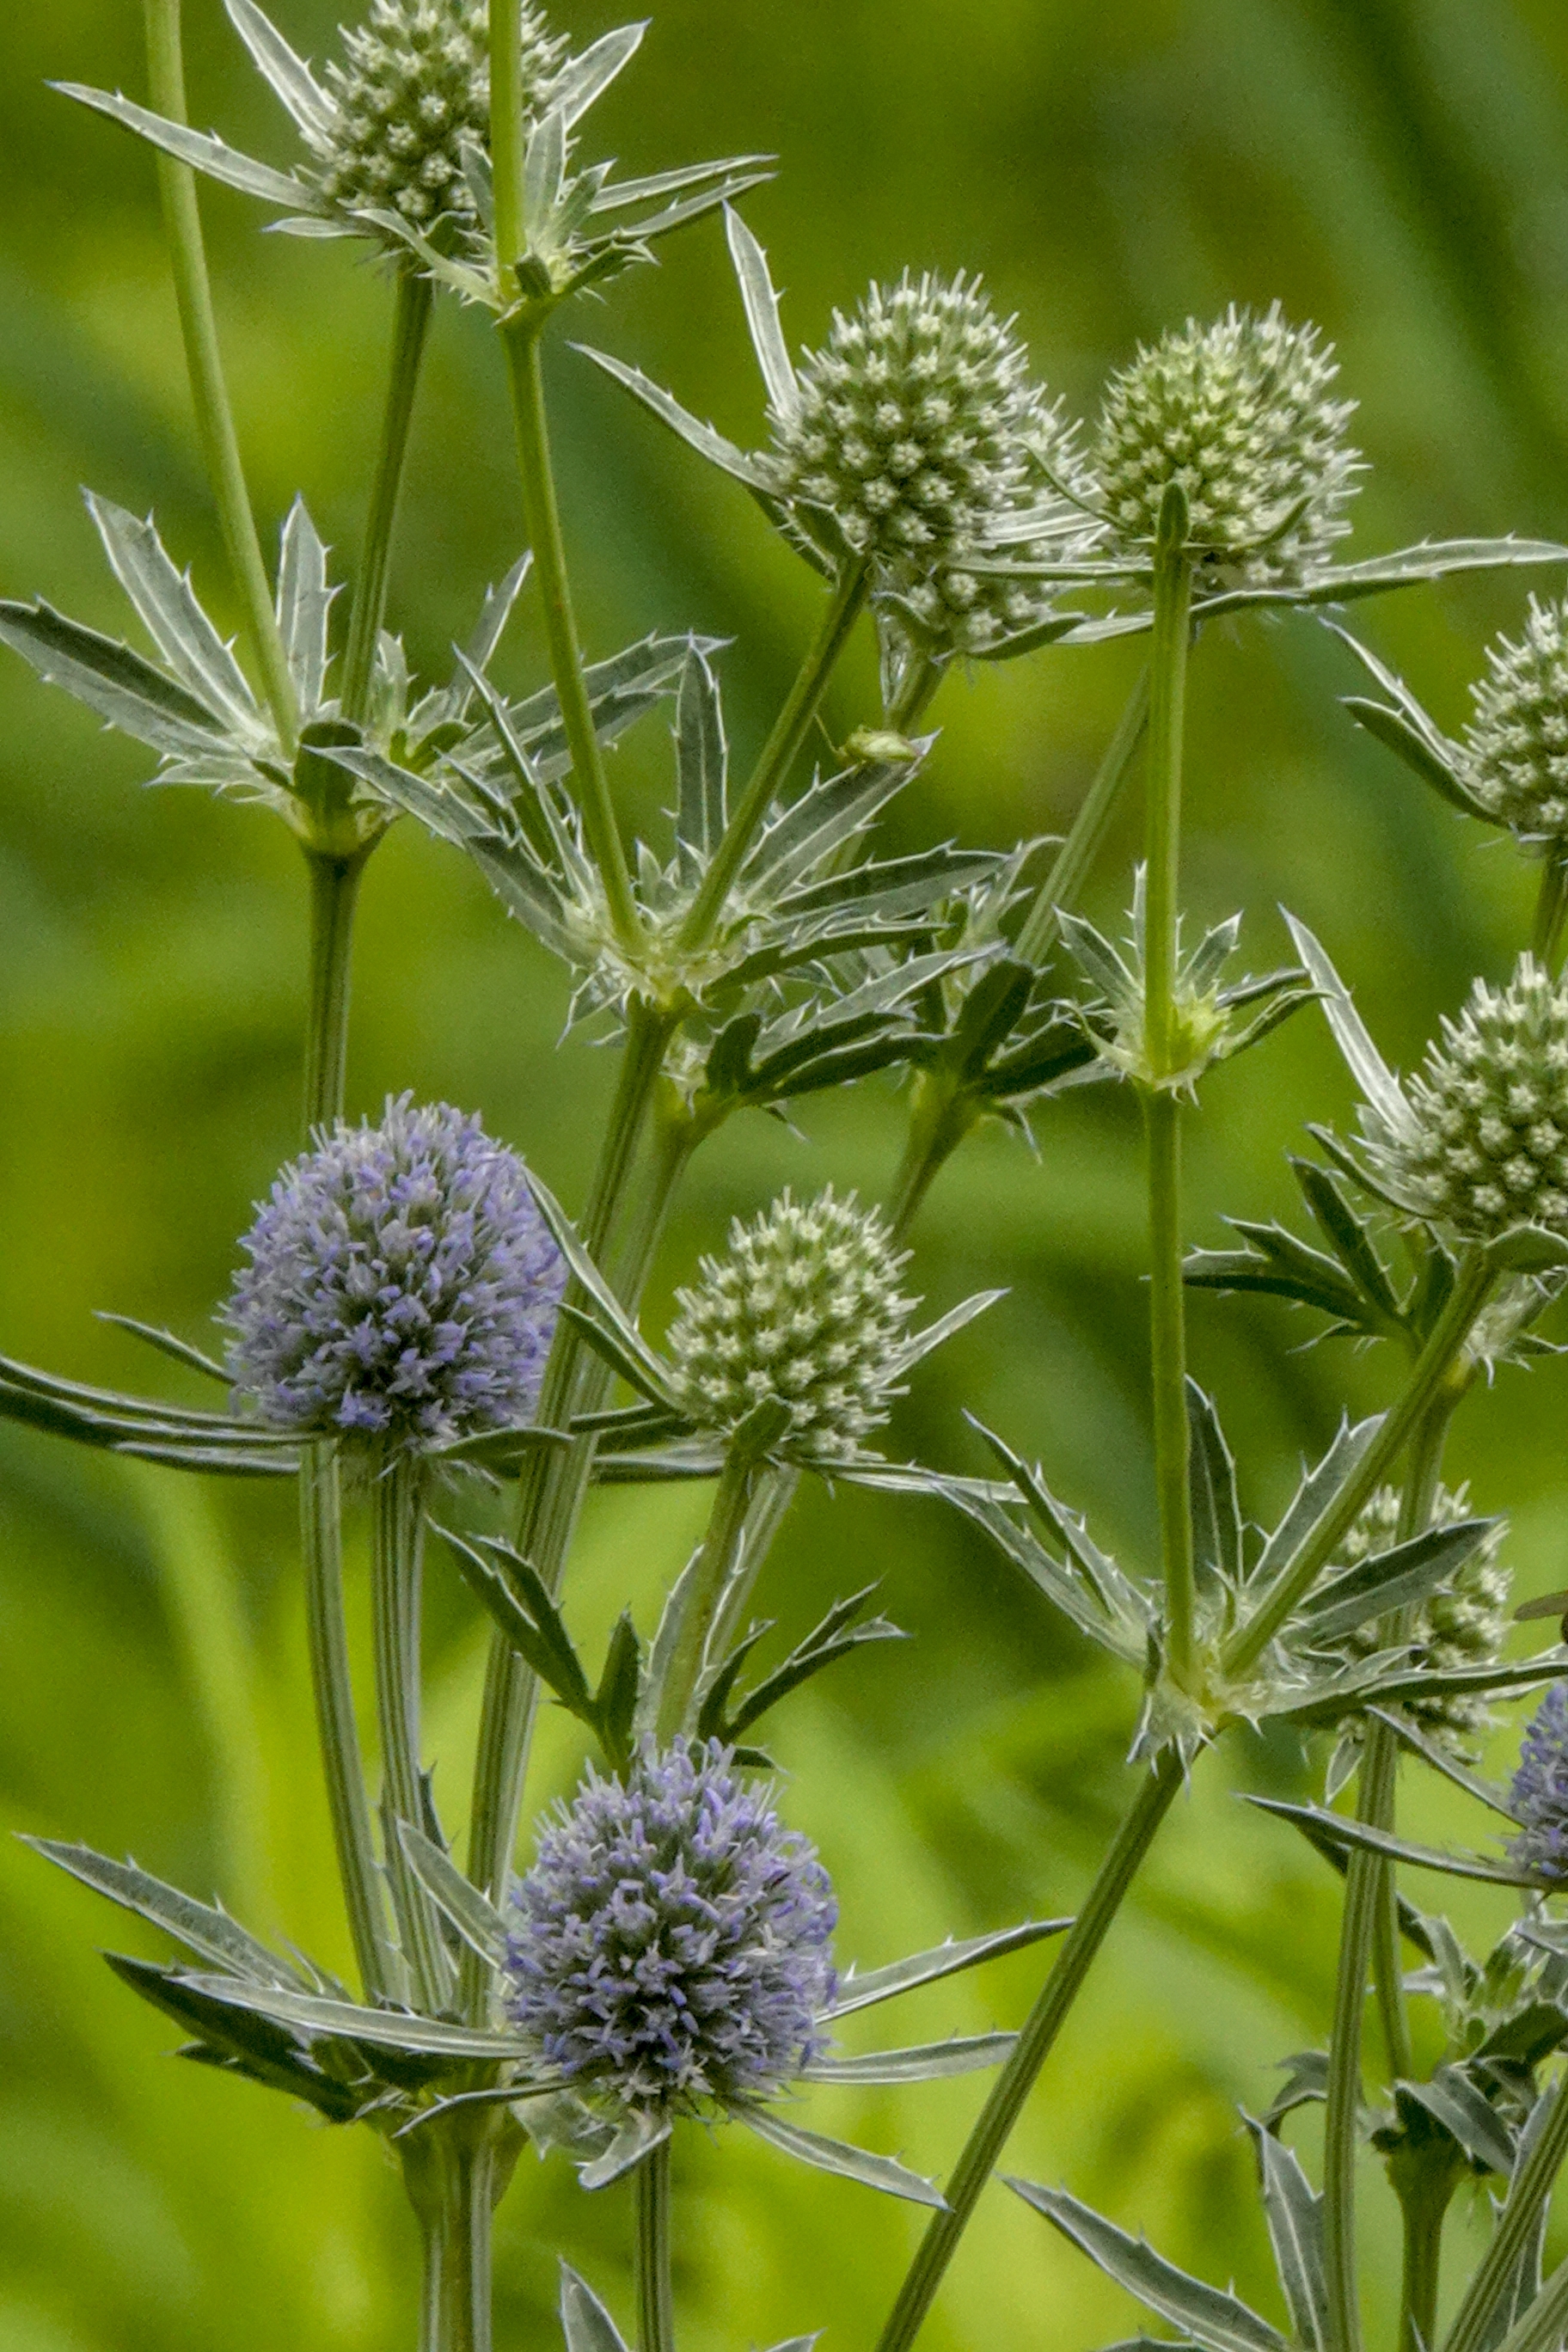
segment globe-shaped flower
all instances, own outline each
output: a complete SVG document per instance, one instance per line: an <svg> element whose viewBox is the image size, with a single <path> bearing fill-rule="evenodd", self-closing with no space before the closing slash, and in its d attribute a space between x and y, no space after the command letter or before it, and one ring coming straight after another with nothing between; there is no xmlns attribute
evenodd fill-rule
<svg viewBox="0 0 1568 2352"><path fill-rule="evenodd" d="M489 0L376 0L365 23L342 33L344 58L325 68L335 107L312 142L321 158L318 184L328 206L349 217L367 210L392 211L423 228L445 214L469 226L475 216L463 166L462 144L468 139L488 151L489 127ZM531 113L542 110L565 49L564 39L549 36L540 15L521 7L524 105Z"/></svg>
<svg viewBox="0 0 1568 2352"><path fill-rule="evenodd" d="M826 1875L805 1839L784 1830L764 1792L738 1779L728 1749L679 1738L662 1752L645 1745L623 1782L589 1772L571 1804L560 1806L542 1831L534 1864L513 1891L516 1920L508 1948L508 2010L546 2061L574 2084L644 2111L690 2111L772 2096L824 2047L815 2021L837 1989L830 1946L837 1912Z"/></svg>
<svg viewBox="0 0 1568 2352"><path fill-rule="evenodd" d="M828 1189L811 1202L799 1205L787 1192L751 1223L733 1222L727 1256L701 1260L700 1283L677 1294L679 1312L668 1339L680 1406L700 1428L730 1433L765 1400L787 1406L791 1423L777 1450L816 1459L853 1454L870 1429L884 1423L913 1301L898 1286L908 1254L896 1254L879 1212L860 1210Z"/></svg>
<svg viewBox="0 0 1568 2352"><path fill-rule="evenodd" d="M1510 1790L1510 1810L1521 1828L1508 1848L1510 1860L1549 1880L1568 1881L1568 1682L1552 1685L1527 1729Z"/></svg>
<svg viewBox="0 0 1568 2352"><path fill-rule="evenodd" d="M1439 1674L1493 1664L1500 1657L1509 1626L1508 1607L1512 1573L1500 1559L1508 1529L1500 1524L1492 1529L1447 1585L1417 1606L1409 1631L1398 1638L1409 1643L1414 1665ZM1472 1762L1495 1717L1483 1698L1464 1694L1419 1694L1402 1700L1403 1709L1433 1740L1461 1762ZM1344 1570L1396 1545L1402 1496L1396 1488L1381 1487L1362 1511L1342 1546L1331 1573ZM1392 1643L1387 1622L1373 1621L1356 1629L1342 1645L1348 1660L1360 1661ZM1471 1516L1467 1490L1439 1487L1433 1502L1431 1525L1446 1528ZM1359 1718L1341 1725L1342 1736L1357 1734Z"/></svg>
<svg viewBox="0 0 1568 2352"><path fill-rule="evenodd" d="M479 1120L443 1105L416 1108L407 1095L388 1101L378 1126L340 1124L282 1171L241 1246L250 1262L237 1273L224 1317L231 1333L227 1363L240 1399L273 1426L349 1436L382 1446L419 1448L529 1420L534 1411L564 1278L564 1265L533 1200L521 1160L487 1136Z"/></svg>
<svg viewBox="0 0 1568 2352"><path fill-rule="evenodd" d="M1187 494L1190 543L1204 550L1197 583L1202 588L1290 584L1323 560L1348 526L1340 510L1353 491L1358 459L1342 436L1354 404L1330 396L1338 367L1314 328L1289 325L1276 303L1263 317L1234 306L1215 323L1168 334L1111 379L1103 398L1093 449L1099 508L1116 543L1132 550L1153 542L1165 488L1174 479Z"/></svg>
<svg viewBox="0 0 1568 2352"><path fill-rule="evenodd" d="M1473 687L1474 714L1463 740L1465 780L1474 796L1490 814L1525 840L1562 843L1568 839L1568 604L1542 604L1531 597L1522 638L1516 644L1502 636L1488 652L1489 673Z"/></svg>
<svg viewBox="0 0 1568 2352"><path fill-rule="evenodd" d="M1429 1046L1423 1069L1405 1088L1409 1117L1395 1131L1374 1112L1363 1111L1369 1155L1393 1195L1414 1213L1437 1221L1469 1239L1485 1241L1521 1223L1568 1231L1568 992L1526 953L1506 989L1497 990L1479 979L1458 1020L1443 1020L1441 1039Z"/></svg>

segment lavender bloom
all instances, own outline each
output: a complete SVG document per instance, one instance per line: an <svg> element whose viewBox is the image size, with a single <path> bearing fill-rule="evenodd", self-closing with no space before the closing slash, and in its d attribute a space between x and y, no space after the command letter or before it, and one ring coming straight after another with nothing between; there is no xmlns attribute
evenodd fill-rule
<svg viewBox="0 0 1568 2352"><path fill-rule="evenodd" d="M765 1795L736 1778L731 1750L679 1738L661 1752L645 1744L624 1783L589 1772L571 1804L559 1806L541 1838L536 1862L513 1892L519 1924L509 1943L510 2013L551 2064L584 2087L596 2084L639 2109L685 2111L771 2095L822 2050L815 2021L837 1988L829 1945L837 1913L827 1877L806 1840L784 1829Z"/></svg>
<svg viewBox="0 0 1568 2352"><path fill-rule="evenodd" d="M1548 1880L1568 1882L1568 1682L1552 1685L1527 1728L1510 1790L1510 1810L1520 1827L1520 1834L1510 1843L1509 1853L1511 1861Z"/></svg>
<svg viewBox="0 0 1568 2352"><path fill-rule="evenodd" d="M379 1126L340 1124L283 1171L242 1245L251 1263L237 1273L224 1318L232 1333L227 1360L238 1395L272 1425L360 1437L387 1445L419 1447L528 1420L535 1410L566 1269L534 1202L521 1160L487 1136L479 1121L442 1104L415 1108L409 1094L388 1099Z"/></svg>

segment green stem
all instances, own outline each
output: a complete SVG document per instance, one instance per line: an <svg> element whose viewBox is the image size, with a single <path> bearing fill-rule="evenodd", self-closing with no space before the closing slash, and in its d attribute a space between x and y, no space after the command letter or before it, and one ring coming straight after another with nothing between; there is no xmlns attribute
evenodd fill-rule
<svg viewBox="0 0 1568 2352"><path fill-rule="evenodd" d="M635 2284L637 2310L639 2352L674 2352L675 2342L670 2252L670 2142L667 2139L650 2152L636 2171L636 2244Z"/></svg>
<svg viewBox="0 0 1568 2352"><path fill-rule="evenodd" d="M397 1831L401 1822L423 1830L425 1820L421 1770L420 1597L423 1541L423 1472L418 1463L401 1451L376 1468L372 1491L372 1589L377 1702L384 1781L382 1805L385 1862L415 2005L428 2014L441 2008L446 1980L446 1958L431 1901L405 1862Z"/></svg>
<svg viewBox="0 0 1568 2352"><path fill-rule="evenodd" d="M1479 2352L1490 2336L1498 2308L1509 2292L1517 2267L1530 2243L1543 2206L1568 2152L1568 2087L1560 2080L1550 2114L1528 2157L1516 2169L1507 2199L1486 2251L1470 2279L1443 2347L1443 2352ZM1555 2273L1549 2293L1557 2293L1559 2312L1567 2307L1562 2295L1567 2264ZM1522 2321L1500 2351L1506 2352L1524 2326Z"/></svg>
<svg viewBox="0 0 1568 2352"><path fill-rule="evenodd" d="M1557 2352L1568 2329L1568 2261L1564 2262L1552 2273L1541 2292L1497 2348L1497 2352Z"/></svg>
<svg viewBox="0 0 1568 2352"><path fill-rule="evenodd" d="M1552 853L1543 866L1533 926L1532 951L1537 961L1551 970L1556 966L1560 955L1565 915L1568 916L1568 861Z"/></svg>
<svg viewBox="0 0 1568 2352"><path fill-rule="evenodd" d="M694 1728L693 1713L709 1643L737 1564L760 1466L753 1454L731 1444L719 1480L703 1543L689 1574L675 1637L659 1695L657 1734L661 1745Z"/></svg>
<svg viewBox="0 0 1568 2352"><path fill-rule="evenodd" d="M1173 484L1162 510L1155 552L1148 730L1145 903L1145 1055L1155 1079L1169 1076L1173 1068L1186 669L1191 633L1192 559L1184 548L1185 506Z"/></svg>
<svg viewBox="0 0 1568 2352"><path fill-rule="evenodd" d="M1399 2352L1435 2352L1443 2223L1460 2174L1446 2168L1441 2174L1418 2177L1401 2198L1403 2226L1403 2263Z"/></svg>
<svg viewBox="0 0 1568 2352"><path fill-rule="evenodd" d="M933 698L946 674L947 665L921 654L912 657L896 696L885 711L885 724L890 731L907 736Z"/></svg>
<svg viewBox="0 0 1568 2352"><path fill-rule="evenodd" d="M1362 2046L1367 1979L1378 1912L1379 1885L1373 1855L1358 1852L1350 1856L1343 1907L1334 2011L1329 2054L1324 2148L1324 2254L1330 2352L1356 2352L1361 2342L1354 2242L1354 2175L1362 2089ZM1375 1746L1369 1740L1360 1776L1359 1819L1381 1824L1391 1812L1396 1758L1392 1744Z"/></svg>
<svg viewBox="0 0 1568 2352"><path fill-rule="evenodd" d="M494 236L500 291L505 296L515 290L515 264L524 249L523 186L525 145L522 58L522 10L510 0L489 0L489 52L490 91L490 151L494 214Z"/></svg>
<svg viewBox="0 0 1568 2352"><path fill-rule="evenodd" d="M299 1475L310 1660L317 1723L335 1848L355 1956L364 1993L374 2002L391 1991L391 1969L382 1893L353 1700L342 1591L339 1476L335 1448L328 1444L309 1446Z"/></svg>
<svg viewBox="0 0 1568 2352"><path fill-rule="evenodd" d="M385 608L392 547L405 466L415 400L433 301L433 282L406 264L398 269L387 396L363 550L354 588L341 693L342 718L362 726L368 713L376 652Z"/></svg>
<svg viewBox="0 0 1568 2352"><path fill-rule="evenodd" d="M953 1071L941 1067L916 1072L906 1145L886 1203L892 1241L902 1244L935 1178L977 1121L983 1107Z"/></svg>
<svg viewBox="0 0 1568 2352"><path fill-rule="evenodd" d="M224 374L193 170L160 153L157 167L174 287L197 428L232 574L245 611L247 635L285 757L292 758L298 732L297 702L258 535ZM150 97L153 110L182 125L188 121L183 57L181 0L144 0Z"/></svg>
<svg viewBox="0 0 1568 2352"><path fill-rule="evenodd" d="M495 2199L494 2150L487 2130L473 2137L462 2117L449 2132L439 2124L429 2126L405 2146L405 2183L420 2224L424 2256L421 2309L420 2352L491 2352L491 2225Z"/></svg>
<svg viewBox="0 0 1568 2352"><path fill-rule="evenodd" d="M503 322L501 331L510 377L526 520L539 588L550 661L588 846L598 869L612 925L621 944L635 953L641 940L641 929L602 750L594 723L574 620L550 447L541 360L542 321L515 317Z"/></svg>
<svg viewBox="0 0 1568 2352"><path fill-rule="evenodd" d="M1144 734L1150 709L1150 678L1144 668L1132 689L1112 739L1019 934L1015 950L1020 959L1037 967L1047 962L1059 931L1058 912L1075 908L1089 873L1100 856L1124 783Z"/></svg>
<svg viewBox="0 0 1568 2352"><path fill-rule="evenodd" d="M682 927L679 944L689 951L705 943L773 798L784 781L812 724L830 677L868 594L869 572L865 563L848 564L839 576L816 636L734 811Z"/></svg>
<svg viewBox="0 0 1568 2352"><path fill-rule="evenodd" d="M770 1466L758 1475L745 1524L737 1572L729 1580L713 1622L709 1648L717 1659L726 1654L743 1629L743 1618L761 1570L798 1491L803 1474L798 1468Z"/></svg>
<svg viewBox="0 0 1568 2352"><path fill-rule="evenodd" d="M360 879L368 850L338 857L306 849L310 890L310 1013L307 1025L304 1088L304 1122L307 1134L341 1118L344 1096L353 919Z"/></svg>
<svg viewBox="0 0 1568 2352"><path fill-rule="evenodd" d="M1259 1657L1331 1559L1366 1501L1394 1466L1410 1436L1450 1376L1496 1279L1491 1266L1480 1252L1473 1252L1461 1263L1450 1298L1415 1364L1405 1392L1386 1414L1359 1463L1314 1526L1288 1570L1226 1648L1221 1665L1227 1675L1242 1675Z"/></svg>
<svg viewBox="0 0 1568 2352"><path fill-rule="evenodd" d="M1149 1090L1144 1097L1149 1193L1152 1397L1155 1473L1167 1607L1166 1636L1169 1668L1178 1684L1184 1680L1194 1656L1194 1573L1190 1490L1190 1432L1186 1402L1186 1363L1181 1217L1181 1105L1169 1090Z"/></svg>
<svg viewBox="0 0 1568 2352"><path fill-rule="evenodd" d="M1140 1866L1184 1778L1180 1759L1173 1748L1160 1756L1144 1780L1063 1946L1048 1979L966 2142L945 2189L948 2209L931 2219L878 2344L877 2352L906 2352L915 2340L990 2175Z"/></svg>

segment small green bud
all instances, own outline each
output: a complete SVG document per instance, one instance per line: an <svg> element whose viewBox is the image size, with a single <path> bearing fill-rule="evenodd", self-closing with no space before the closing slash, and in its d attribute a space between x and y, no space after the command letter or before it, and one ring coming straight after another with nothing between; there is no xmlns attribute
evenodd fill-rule
<svg viewBox="0 0 1568 2352"><path fill-rule="evenodd" d="M1523 635L1517 644L1502 636L1488 651L1489 674L1473 686L1474 715L1464 734L1465 779L1474 795L1492 815L1524 839L1568 844L1568 604L1541 603L1531 596Z"/></svg>
<svg viewBox="0 0 1568 2352"><path fill-rule="evenodd" d="M667 1341L680 1404L700 1429L731 1433L765 1400L787 1406L791 1424L778 1451L816 1458L848 1455L888 1415L896 1357L916 1301L900 1294L898 1282L908 1255L894 1252L880 1213L836 1198L830 1187L811 1202L798 1205L787 1191L751 1223L732 1223L727 1256L701 1260L700 1283L678 1293L679 1315Z"/></svg>

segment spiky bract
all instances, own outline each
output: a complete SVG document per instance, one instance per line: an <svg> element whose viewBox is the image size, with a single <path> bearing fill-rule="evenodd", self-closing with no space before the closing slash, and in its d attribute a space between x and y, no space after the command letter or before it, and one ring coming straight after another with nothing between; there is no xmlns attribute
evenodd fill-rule
<svg viewBox="0 0 1568 2352"><path fill-rule="evenodd" d="M1568 992L1527 953L1521 958L1509 986L1499 991L1479 978L1458 1020L1443 1019L1441 1037L1429 1046L1422 1071L1406 1084L1409 1121L1395 1134L1368 1113L1369 1156L1402 1205L1481 1242L1523 1223L1568 1231Z"/></svg>
<svg viewBox="0 0 1568 2352"><path fill-rule="evenodd" d="M809 1203L795 1203L788 1191L749 1223L732 1223L727 1256L701 1260L700 1283L677 1294L679 1313L668 1339L682 1407L699 1427L731 1433L766 1399L787 1405L791 1424L777 1450L816 1459L854 1453L870 1430L884 1422L913 1304L898 1287L907 1255L895 1253L879 1213L861 1210L828 1189Z"/></svg>
<svg viewBox="0 0 1568 2352"><path fill-rule="evenodd" d="M1517 644L1504 636L1488 649L1489 673L1473 686L1474 716L1465 730L1465 779L1476 799L1494 816L1525 840L1568 842L1568 604L1540 602L1531 596L1523 634Z"/></svg>
<svg viewBox="0 0 1568 2352"><path fill-rule="evenodd" d="M1510 1860L1549 1880L1568 1881L1568 1684L1559 1682L1550 1688L1527 1729L1510 1790L1510 1810L1520 1828L1509 1849Z"/></svg>
<svg viewBox="0 0 1568 2352"><path fill-rule="evenodd" d="M224 1318L230 1330L228 1366L240 1398L273 1426L346 1435L382 1446L424 1447L529 1420L534 1412L564 1278L564 1265L535 1203L522 1160L488 1137L479 1121L444 1105L416 1108L407 1095L388 1101L378 1126L339 1124L281 1173L241 1245L250 1262L237 1273Z"/></svg>
<svg viewBox="0 0 1568 2352"><path fill-rule="evenodd" d="M342 34L344 58L325 68L336 108L330 141L322 142L321 191L329 206L349 216L367 210L396 212L416 227L426 228L443 215L471 226L475 213L463 165L463 144L469 140L488 152L489 132L489 0L375 0L368 19ZM524 5L521 15L524 105L531 114L542 110L564 52L565 40L549 35L541 16Z"/></svg>
<svg viewBox="0 0 1568 2352"><path fill-rule="evenodd" d="M1289 584L1322 561L1349 526L1340 511L1353 490L1358 459L1342 436L1354 404L1331 398L1338 366L1314 327L1291 327L1275 303L1263 317L1234 306L1215 322L1169 333L1111 378L1103 398L1093 450L1099 507L1116 542L1127 549L1152 543L1167 485L1177 480L1186 494L1190 542L1202 551L1198 587Z"/></svg>
<svg viewBox="0 0 1568 2352"><path fill-rule="evenodd" d="M1512 1573L1500 1559L1508 1530L1502 1523L1491 1530L1447 1583L1415 1607L1410 1626L1394 1635L1385 1621L1373 1621L1357 1629L1342 1645L1349 1660L1363 1660L1382 1649L1408 1644L1413 1666L1437 1674L1490 1665L1501 1655L1509 1625L1508 1604ZM1470 1695L1435 1693L1405 1696L1401 1707L1427 1736L1462 1762L1473 1762L1496 1717L1483 1698ZM1397 1488L1380 1487L1362 1511L1342 1546L1330 1574L1344 1571L1397 1544L1402 1497ZM1433 1501L1430 1524L1439 1528L1472 1516L1467 1490L1439 1486ZM1342 1736L1356 1731L1355 1720L1341 1725Z"/></svg>
<svg viewBox="0 0 1568 2352"><path fill-rule="evenodd" d="M784 1829L765 1792L739 1779L729 1749L679 1738L662 1752L645 1745L623 1781L589 1772L571 1803L560 1806L542 1830L534 1864L513 1892L517 1923L508 1943L508 2009L548 2063L574 2083L641 2109L690 2110L772 2096L823 2048L816 2018L832 2000L836 1984L830 1945L837 1911L826 1875L806 1840Z"/></svg>

